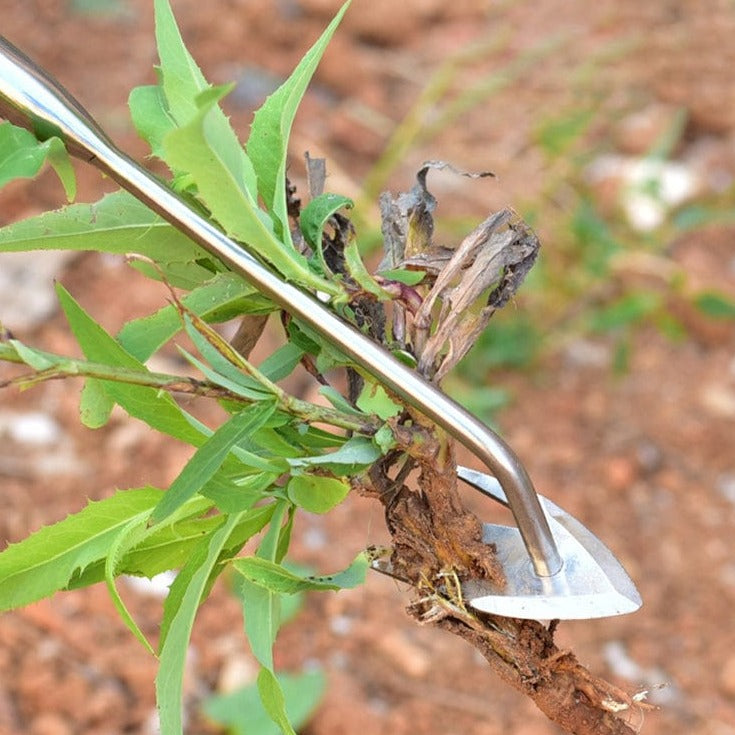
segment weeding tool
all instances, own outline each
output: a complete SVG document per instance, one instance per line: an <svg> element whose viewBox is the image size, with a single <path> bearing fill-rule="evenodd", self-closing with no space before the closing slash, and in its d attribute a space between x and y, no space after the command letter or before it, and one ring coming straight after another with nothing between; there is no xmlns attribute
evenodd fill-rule
<svg viewBox="0 0 735 735"><path fill-rule="evenodd" d="M121 186L291 314L315 330L391 390L436 423L482 460L497 480L488 477L474 484L501 502L507 502L518 528L485 524L485 541L497 545L508 583L503 589L489 589L473 583L462 589L465 599L480 609L494 614L535 619L604 617L632 611L642 604L634 585L606 547L581 524L548 500L541 503L522 463L506 442L444 393L336 315L315 298L282 279L199 214L116 146L83 107L59 83L0 35L0 115L33 131L41 140L56 135L64 141L70 153L98 167ZM608 586L602 589L598 580L606 580ZM621 597L630 602L622 606Z"/></svg>

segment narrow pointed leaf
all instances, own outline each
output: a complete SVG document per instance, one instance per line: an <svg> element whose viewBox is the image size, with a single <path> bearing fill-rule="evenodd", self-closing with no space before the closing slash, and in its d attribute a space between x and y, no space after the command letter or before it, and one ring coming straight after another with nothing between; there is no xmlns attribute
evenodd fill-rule
<svg viewBox="0 0 735 735"><path fill-rule="evenodd" d="M341 8L333 20L304 57L286 82L268 98L262 107L256 112L246 147L247 152L257 174L259 192L268 209L279 223L279 231L284 238L289 236L285 178L289 136L298 107L317 66L332 36L349 5L348 1Z"/></svg>
<svg viewBox="0 0 735 735"><path fill-rule="evenodd" d="M300 592L314 590L321 591L353 588L364 583L366 573L369 566L369 558L367 552L361 552L345 570L332 575L304 577L298 576L281 565L271 561L257 557L246 557L235 560L232 565L235 570L251 583L264 587L277 594L292 594Z"/></svg>
<svg viewBox="0 0 735 735"><path fill-rule="evenodd" d="M66 588L72 578L91 564L105 558L112 540L133 518L146 518L161 496L161 491L150 487L123 491L107 499L90 503L82 510L53 525L42 528L19 543L11 545L0 553L0 610L7 610L28 604Z"/></svg>
<svg viewBox="0 0 735 735"><path fill-rule="evenodd" d="M255 432L262 427L275 410L275 403L262 401L237 414L215 431L209 439L198 449L172 484L152 514L151 520L155 523L163 521L194 495L212 478L234 446L242 436ZM263 461L267 468L271 468L267 462Z"/></svg>
<svg viewBox="0 0 735 735"><path fill-rule="evenodd" d="M256 682L254 684L232 692L208 698L204 703L204 713L211 719L225 727L230 735L247 735L252 732L261 735L281 735L281 730L271 719L264 709ZM305 725L318 704L326 688L326 678L322 671L316 670L294 675L290 674L276 673L276 677L283 692L287 717L296 730Z"/></svg>
<svg viewBox="0 0 735 735"><path fill-rule="evenodd" d="M252 583L243 578L235 589L243 605L245 631L253 653L257 660L265 667L273 669L272 647L280 624L280 596L261 586ZM284 518L287 513L289 503L280 500L275 506L269 529L259 547L257 554L262 558L275 562L278 551L278 541Z"/></svg>
<svg viewBox="0 0 735 735"><path fill-rule="evenodd" d="M211 87L184 45L168 0L155 0L156 39L160 62L161 87L166 101L167 110L178 126L186 125L198 114L197 97ZM257 196L257 184L253 167L226 116L219 107L215 107L208 119L209 139L215 154L239 188L247 192L253 202ZM175 170L176 164L165 154L164 158Z"/></svg>
<svg viewBox="0 0 735 735"><path fill-rule="evenodd" d="M127 192L119 191L104 196L98 203L71 205L59 210L47 212L0 229L0 251L57 250L95 251L117 254L138 253L157 261L168 262L191 262L211 256Z"/></svg>
<svg viewBox="0 0 735 735"><path fill-rule="evenodd" d="M227 90L222 88L213 88L201 94L199 98L200 109L188 124L168 134L164 142L167 161L178 169L189 172L197 187L199 195L227 234L239 242L246 243L252 251L269 262L286 278L300 284L334 294L340 293L337 286L320 278L310 270L305 257L280 242L274 233L268 215L259 208L255 199L242 187L213 147L210 120L218 100Z"/></svg>
<svg viewBox="0 0 735 735"><path fill-rule="evenodd" d="M204 442L209 432L204 431L204 427L200 428L175 402L170 395L145 386L127 385L110 381L104 381L104 386L109 395L131 415L142 420L153 428L197 446ZM57 283L57 292L63 309L74 333L86 357L92 361L146 371L145 366L127 352L88 315L61 285Z"/></svg>
<svg viewBox="0 0 735 735"><path fill-rule="evenodd" d="M181 300L186 308L208 322L213 323L225 321L246 313L267 313L275 307L238 275L230 272L223 272L216 275L210 280L189 293ZM122 346L131 354L140 360L145 361L158 349L181 330L183 326L180 314L173 305L168 305L151 315L128 322L122 329L117 337Z"/></svg>
<svg viewBox="0 0 735 735"><path fill-rule="evenodd" d="M382 456L381 450L371 439L359 436L354 436L333 452L324 453L310 457L301 457L290 460L290 465L295 468L312 467L318 467L338 475L350 475L370 466Z"/></svg>
<svg viewBox="0 0 735 735"><path fill-rule="evenodd" d="M280 684L273 671L265 667L262 667L257 680L258 691L265 710L269 716L280 728L284 735L296 735L286 713L286 706L284 694Z"/></svg>
<svg viewBox="0 0 735 735"><path fill-rule="evenodd" d="M166 134L176 127L176 121L169 111L165 96L161 87L157 85L147 85L138 87L132 90L128 99L128 104L134 126L140 137L144 139L149 145L153 154L159 158L163 158L163 140Z"/></svg>
<svg viewBox="0 0 735 735"><path fill-rule="evenodd" d="M145 537L147 530L147 516L145 517L132 519L117 535L110 545L105 562L105 582L114 605L123 622L149 653L155 655L154 649L137 624L121 597L115 582L115 578L122 558L126 551L135 545Z"/></svg>
<svg viewBox="0 0 735 735"><path fill-rule="evenodd" d="M156 679L156 690L162 735L180 735L182 731L182 691L185 663L191 632L196 614L211 574L232 531L240 519L240 515L232 515L214 532L202 541L174 582L164 605L164 620L166 624L166 634L161 645L159 670Z"/></svg>

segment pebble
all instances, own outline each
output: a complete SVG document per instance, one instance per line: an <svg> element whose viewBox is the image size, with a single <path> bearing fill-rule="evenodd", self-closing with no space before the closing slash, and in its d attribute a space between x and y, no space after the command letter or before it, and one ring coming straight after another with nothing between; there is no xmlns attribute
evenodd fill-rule
<svg viewBox="0 0 735 735"><path fill-rule="evenodd" d="M337 615L329 618L329 626L331 631L338 636L346 636L353 630L353 620L350 616L344 615Z"/></svg>
<svg viewBox="0 0 735 735"><path fill-rule="evenodd" d="M612 489L616 491L622 491L630 487L637 478L638 473L635 461L628 457L612 457L606 460L605 469L606 484Z"/></svg>
<svg viewBox="0 0 735 735"><path fill-rule="evenodd" d="M257 679L258 673L258 666L252 657L243 653L238 653L228 657L223 664L220 671L217 682L217 692L222 693L230 693L252 683Z"/></svg>
<svg viewBox="0 0 735 735"><path fill-rule="evenodd" d="M700 403L710 414L716 417L728 419L735 418L735 389L727 385L716 383L711 383L705 386L700 393Z"/></svg>
<svg viewBox="0 0 735 735"><path fill-rule="evenodd" d="M576 338L564 347L564 358L569 367L583 368L587 367L594 368L606 368L611 364L612 358L611 351L609 345L603 343L581 338Z"/></svg>
<svg viewBox="0 0 735 735"><path fill-rule="evenodd" d="M50 416L41 412L33 411L25 413L7 413L0 416L0 430L5 426L8 435L13 441L24 444L43 446L53 445L61 439L62 431L58 423Z"/></svg>

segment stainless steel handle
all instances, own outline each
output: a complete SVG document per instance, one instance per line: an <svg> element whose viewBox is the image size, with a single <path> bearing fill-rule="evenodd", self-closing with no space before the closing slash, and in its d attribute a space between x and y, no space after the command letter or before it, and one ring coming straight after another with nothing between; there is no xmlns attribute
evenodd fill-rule
<svg viewBox="0 0 735 735"><path fill-rule="evenodd" d="M0 114L30 129L42 138L56 135L63 139L71 152L101 169L121 186L230 267L276 303L327 339L386 386L444 429L482 460L499 481L507 496L510 507L538 576L551 576L561 569L562 561L545 515L528 474L515 453L499 436L433 385L408 368L384 349L332 313L314 298L284 281L189 207L186 203L115 146L83 107L54 80L0 35Z"/></svg>

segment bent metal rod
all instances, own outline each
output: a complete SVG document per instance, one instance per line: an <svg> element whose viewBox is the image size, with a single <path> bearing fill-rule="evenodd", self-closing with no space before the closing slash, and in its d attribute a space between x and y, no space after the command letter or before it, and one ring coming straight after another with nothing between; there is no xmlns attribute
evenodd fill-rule
<svg viewBox="0 0 735 735"><path fill-rule="evenodd" d="M0 115L29 129L41 138L57 135L63 140L72 154L98 167L121 186L244 278L294 317L306 323L386 386L441 427L484 462L501 484L536 573L540 577L554 576L563 564L548 522L527 472L514 452L499 436L432 384L403 364L385 349L342 320L311 296L283 280L192 209L181 199L115 146L85 109L51 77L0 35Z"/></svg>

